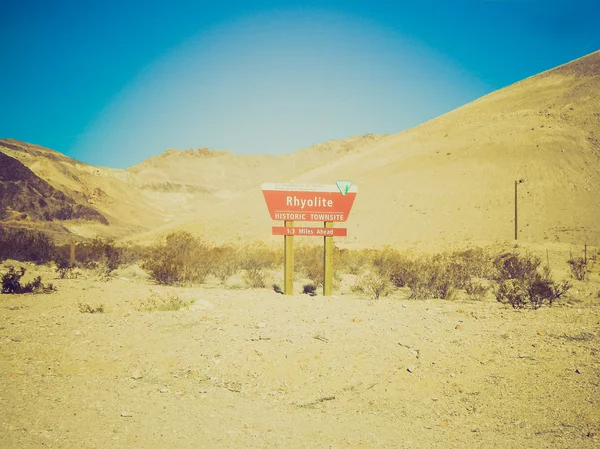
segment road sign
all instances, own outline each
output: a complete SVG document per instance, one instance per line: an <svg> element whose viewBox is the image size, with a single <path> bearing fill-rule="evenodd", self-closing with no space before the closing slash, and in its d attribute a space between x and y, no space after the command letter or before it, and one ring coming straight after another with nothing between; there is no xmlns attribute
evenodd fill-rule
<svg viewBox="0 0 600 449"><path fill-rule="evenodd" d="M337 185L307 184L262 183L262 191L272 220L298 221L343 222L347 220L358 191L358 187L348 182L342 182L341 187Z"/></svg>
<svg viewBox="0 0 600 449"><path fill-rule="evenodd" d="M308 227L272 227L272 235L301 236L327 237L340 236L347 236L347 228L330 228Z"/></svg>

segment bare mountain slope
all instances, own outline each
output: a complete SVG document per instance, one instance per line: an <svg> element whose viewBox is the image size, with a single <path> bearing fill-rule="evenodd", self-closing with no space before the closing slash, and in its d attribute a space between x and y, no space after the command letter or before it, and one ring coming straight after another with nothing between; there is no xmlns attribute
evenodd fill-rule
<svg viewBox="0 0 600 449"><path fill-rule="evenodd" d="M324 163L358 151L363 146L376 142L386 136L368 135L343 140L326 142L289 155L277 156L237 156L225 151L215 151L204 149L180 151L170 149L163 153L127 170L123 170L92 166L67 157L56 151L10 139L0 140L0 152L19 161L36 175L45 180L56 190L61 191L81 204L99 210L108 220L111 226L102 226L88 222L72 222L65 225L72 232L85 236L121 237L151 231L166 223L173 224L200 215L210 220L213 209L245 193L266 177L283 180L310 170Z"/></svg>
<svg viewBox="0 0 600 449"><path fill-rule="evenodd" d="M349 179L359 186L359 194L348 224L349 237L337 242L364 246L391 244L400 245L422 243L436 245L513 239L514 233L514 180L524 179L519 186L519 239L532 242L555 241L600 244L600 51L581 59L525 80L481 98L445 115L407 131L386 138L288 180L300 182L332 183L337 179ZM255 189L243 197L219 206L210 214L183 225L187 229L225 240L240 238L269 238L271 223L257 182ZM263 181L278 180L274 177L265 177Z"/></svg>
<svg viewBox="0 0 600 449"><path fill-rule="evenodd" d="M17 160L5 154L0 152L0 218L10 217L10 212L17 220L34 219L44 221L78 219L95 221L108 225L106 218L93 208L78 203L62 192L54 188Z"/></svg>

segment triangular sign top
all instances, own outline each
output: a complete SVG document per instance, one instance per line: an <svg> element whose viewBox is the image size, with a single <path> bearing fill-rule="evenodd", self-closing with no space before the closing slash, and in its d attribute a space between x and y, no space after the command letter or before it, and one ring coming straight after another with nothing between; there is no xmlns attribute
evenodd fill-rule
<svg viewBox="0 0 600 449"><path fill-rule="evenodd" d="M347 194L350 189L351 185L352 187L352 181L339 180L335 182L341 194L344 196Z"/></svg>

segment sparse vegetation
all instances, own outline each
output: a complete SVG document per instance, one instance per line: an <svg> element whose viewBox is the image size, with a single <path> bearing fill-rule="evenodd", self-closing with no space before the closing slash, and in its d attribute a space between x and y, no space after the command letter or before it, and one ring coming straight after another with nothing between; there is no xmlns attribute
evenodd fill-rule
<svg viewBox="0 0 600 449"><path fill-rule="evenodd" d="M142 262L142 268L148 270L152 279L161 284L169 285L198 284L204 283L214 264L210 247L188 232L179 231L167 235L165 239L152 247Z"/></svg>
<svg viewBox="0 0 600 449"><path fill-rule="evenodd" d="M525 308L528 304L534 309L538 309L546 302L550 306L572 287L567 280L558 285L552 278L549 267L539 269L541 261L537 256L529 254L521 255L515 252L501 254L496 260L497 276L498 286L495 292L496 298L500 303L508 303L514 308Z"/></svg>
<svg viewBox="0 0 600 449"><path fill-rule="evenodd" d="M55 290L54 286L51 284L44 285L40 276L35 277L33 281L28 282L25 284L21 284L21 278L25 275L26 271L25 267L21 267L17 270L14 266L7 266L8 271L2 274L2 294L47 293Z"/></svg>
<svg viewBox="0 0 600 449"><path fill-rule="evenodd" d="M574 279L581 281L587 280L588 276L588 266L587 262L584 258L580 257L574 258L572 257L567 261L570 267L571 274Z"/></svg>
<svg viewBox="0 0 600 449"><path fill-rule="evenodd" d="M383 296L387 296L392 290L392 285L388 277L378 272L368 272L360 276L353 288L353 291L365 294L376 300Z"/></svg>
<svg viewBox="0 0 600 449"><path fill-rule="evenodd" d="M483 299L491 287L483 284L481 280L473 278L466 282L465 287L465 291L470 299L479 301Z"/></svg>
<svg viewBox="0 0 600 449"><path fill-rule="evenodd" d="M88 313L93 314L100 313L104 313L104 305L102 304L96 307L93 307L86 303L85 304L81 303L78 304L78 305L80 313Z"/></svg>
<svg viewBox="0 0 600 449"><path fill-rule="evenodd" d="M10 259L22 262L29 261L36 263L45 263L52 260L54 253L54 244L51 238L46 234L42 232L25 229L16 229L5 227L0 227L0 261Z"/></svg>
<svg viewBox="0 0 600 449"><path fill-rule="evenodd" d="M161 296L155 292L152 292L150 296L139 304L137 310L143 312L150 312L159 311L163 312L170 311L177 311L188 306L191 302L183 300L178 295L169 294L166 296Z"/></svg>
<svg viewBox="0 0 600 449"><path fill-rule="evenodd" d="M244 270L242 277L247 287L252 288L265 288L267 284L267 277L266 270L272 269L276 266L282 264L282 258L279 252L268 246L256 243L257 244L247 245L241 248L239 252L239 268Z"/></svg>

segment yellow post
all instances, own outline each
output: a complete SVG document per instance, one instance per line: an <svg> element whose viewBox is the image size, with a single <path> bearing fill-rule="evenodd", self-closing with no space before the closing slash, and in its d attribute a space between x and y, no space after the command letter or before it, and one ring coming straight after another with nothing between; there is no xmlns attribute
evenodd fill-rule
<svg viewBox="0 0 600 449"><path fill-rule="evenodd" d="M323 296L331 296L333 288L333 252L334 248L333 241L333 237L324 237L324 273ZM325 222L324 224L325 228L333 228L333 222Z"/></svg>
<svg viewBox="0 0 600 449"><path fill-rule="evenodd" d="M284 295L293 295L294 262L294 256L293 235L285 235L284 238ZM284 221L284 225L287 229L293 227L293 221Z"/></svg>
<svg viewBox="0 0 600 449"><path fill-rule="evenodd" d="M74 267L75 265L76 260L75 257L75 244L73 240L71 238L70 245L70 267Z"/></svg>

